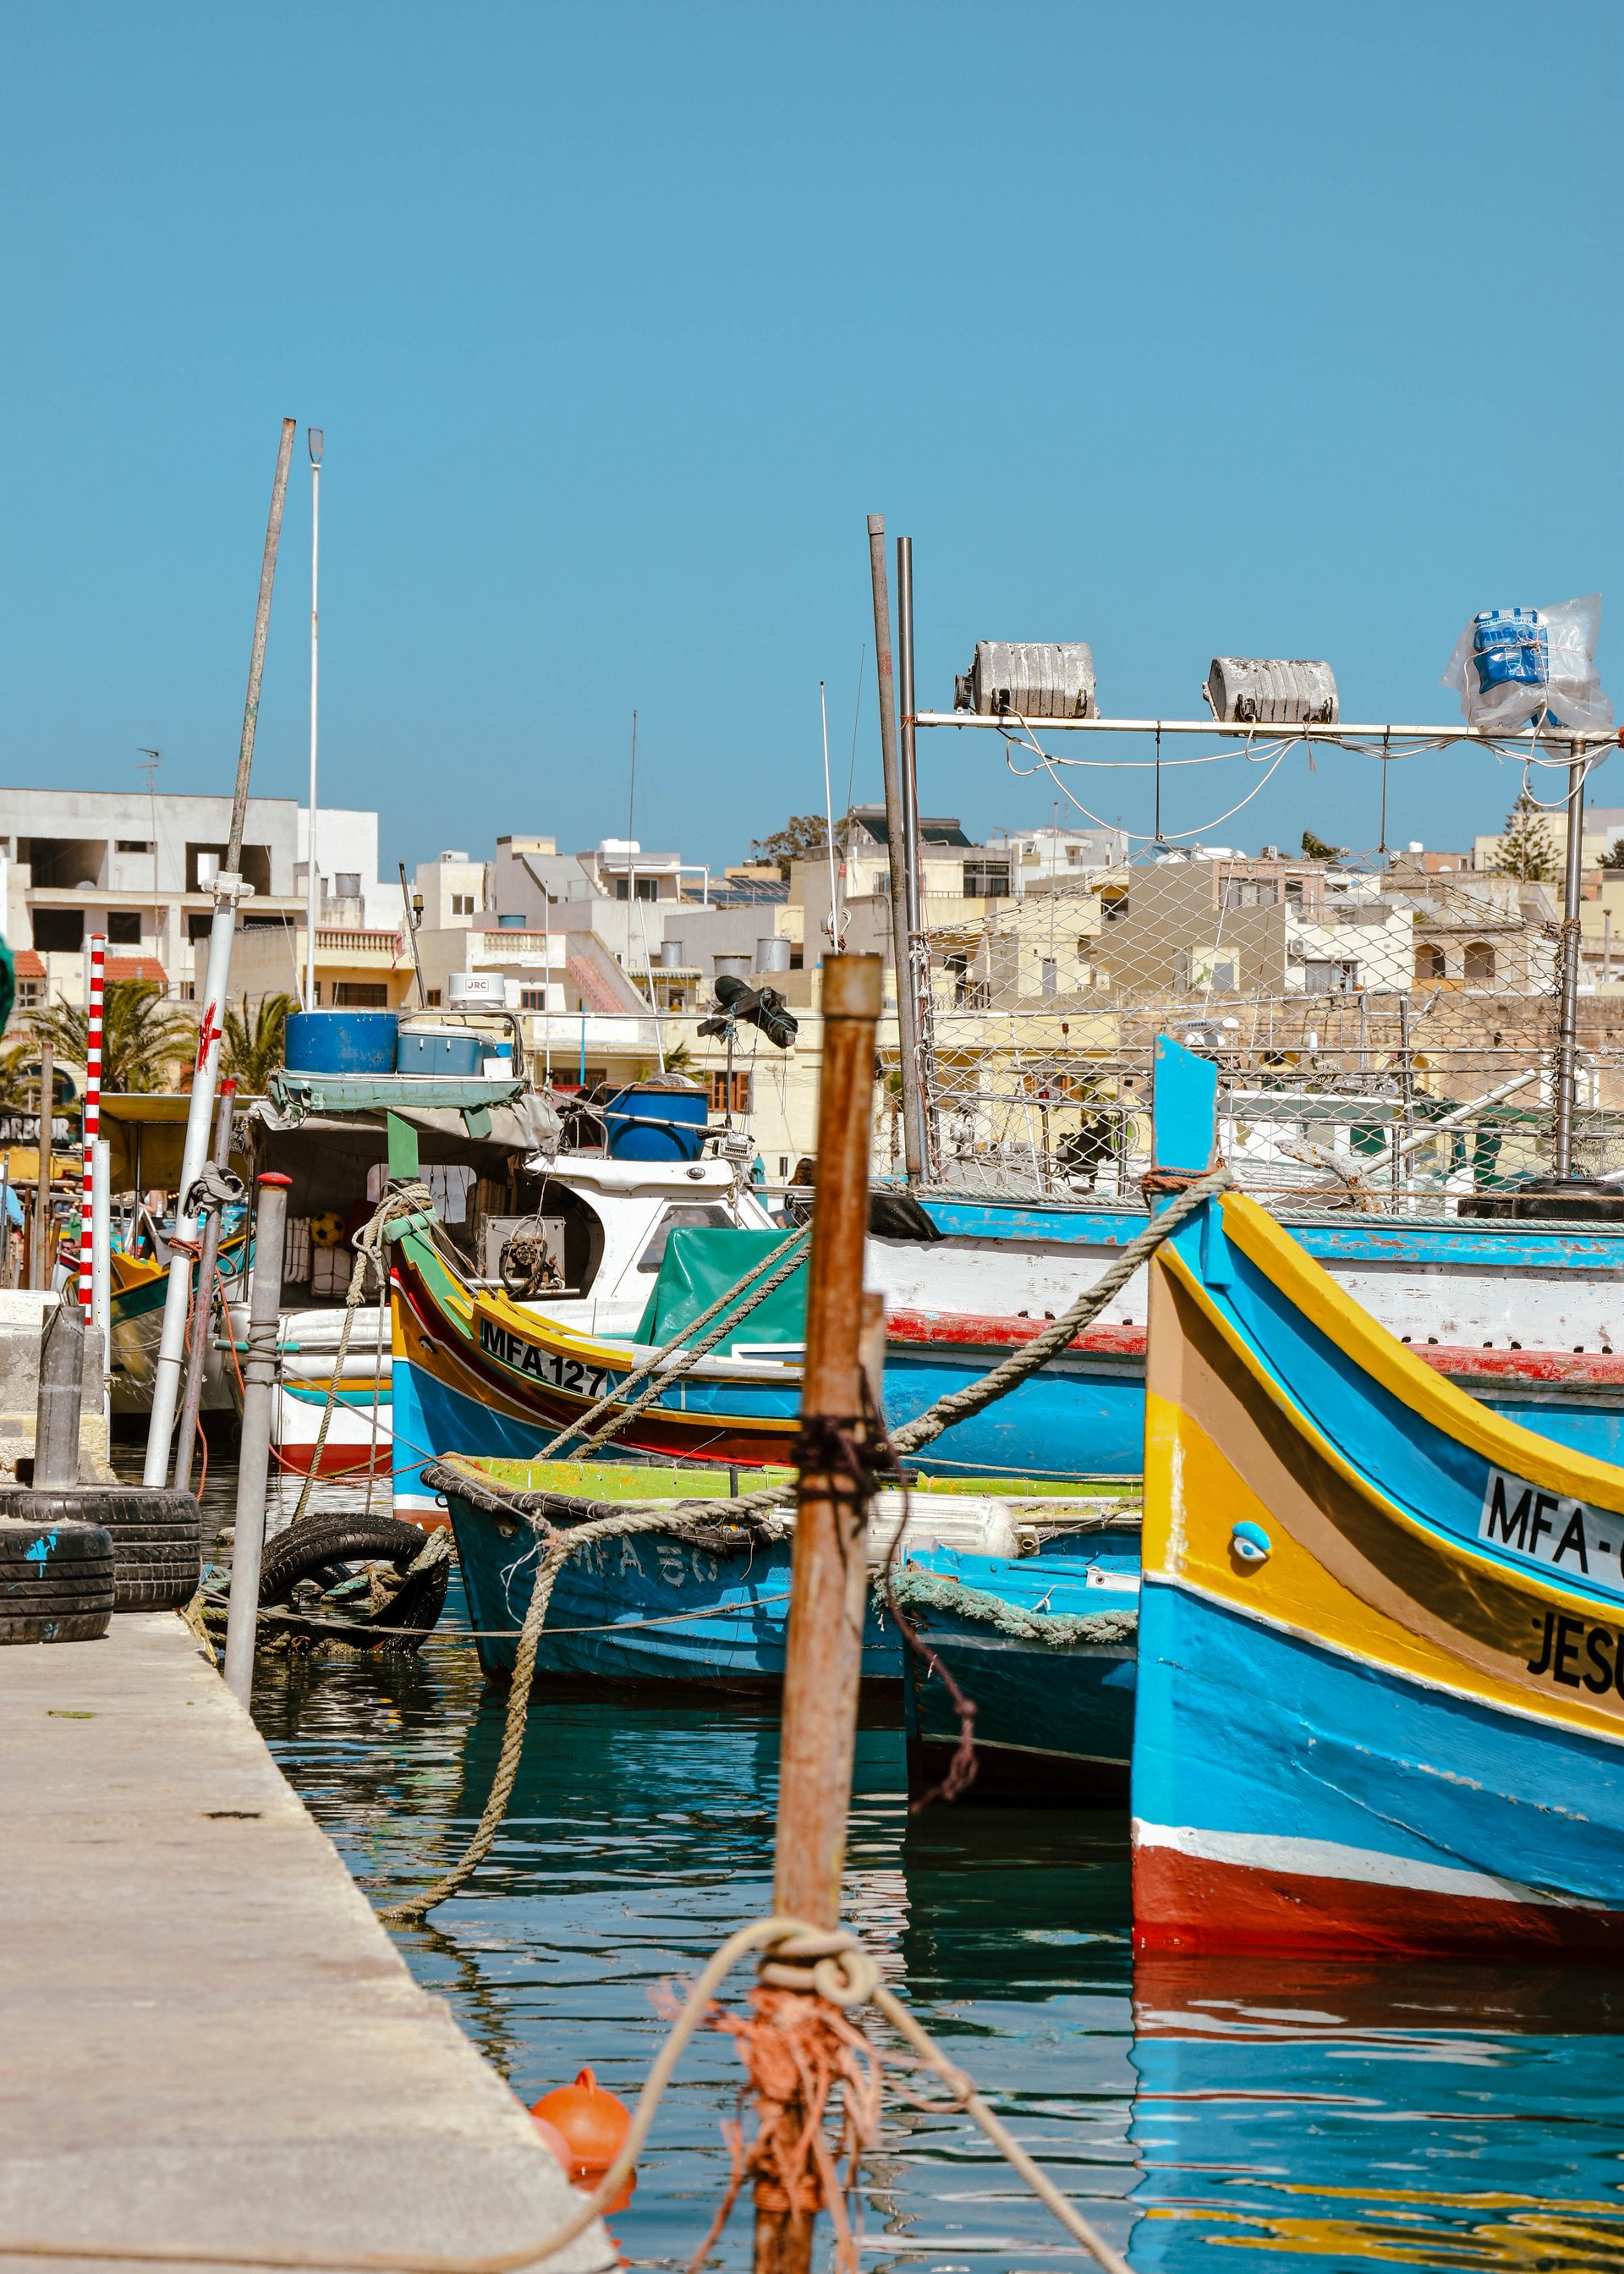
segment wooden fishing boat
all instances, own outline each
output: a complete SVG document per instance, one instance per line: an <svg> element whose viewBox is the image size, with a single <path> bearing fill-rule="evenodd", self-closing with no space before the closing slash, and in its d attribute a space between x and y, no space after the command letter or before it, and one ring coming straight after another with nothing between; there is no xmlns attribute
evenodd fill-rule
<svg viewBox="0 0 1624 2274"><path fill-rule="evenodd" d="M1624 1948L1624 1472L1522 1428L1459 1390L1379 1326L1261 1208L1231 1193L1205 1204L1157 1254L1149 1328L1144 1565L1132 1786L1136 1938L1144 1948L1269 1947L1615 1955ZM1162 1038L1157 1076L1184 1104L1158 1121L1161 1165L1199 1173L1210 1157L1213 1070Z"/></svg>
<svg viewBox="0 0 1624 2274"><path fill-rule="evenodd" d="M1060 1532L1033 1555L1014 1559L951 1547L915 1547L893 1577L894 1598L925 1648L904 1654L903 1671L909 1791L915 1799L941 1787L959 1747L961 1718L941 1668L974 1704L976 1773L968 1791L977 1801L1096 1803L1126 1798L1132 1741L1139 1576L1137 1520L1113 1528L1106 1517L1086 1533Z"/></svg>
<svg viewBox="0 0 1624 2274"><path fill-rule="evenodd" d="M109 1256L109 1406L115 1415L142 1414L150 1412L154 1379L170 1264L151 1256L132 1256L115 1247ZM247 1235L240 1231L222 1242L218 1255L219 1272L228 1305L242 1284L249 1256ZM202 1397L203 1411L230 1411L233 1402L225 1365L210 1333ZM76 1293L79 1283L77 1268L67 1274L66 1285Z"/></svg>
<svg viewBox="0 0 1624 2274"><path fill-rule="evenodd" d="M771 1686L782 1678L786 1636L793 1513L790 1509L763 1525L709 1523L699 1539L659 1530L591 1541L564 1562L553 1586L537 1664L541 1675L628 1683L684 1683L745 1689ZM429 1465L425 1482L444 1496L457 1548L477 1647L485 1677L500 1685L511 1678L518 1630L529 1606L539 1547L516 1495L560 1530L623 1507L643 1509L730 1496L731 1472L633 1464L478 1461L458 1457ZM999 1495L939 1492L883 1493L876 1500L868 1554L877 1574L906 1517L903 1555L929 1561L933 1554L1000 1549L1010 1570L1023 1530L1065 1525L1071 1504L1062 1498L1022 1491L1020 1480ZM903 1675L899 1637L876 1588L870 1591L861 1666L865 1680L897 1682ZM784 1470L749 1482L788 1482Z"/></svg>

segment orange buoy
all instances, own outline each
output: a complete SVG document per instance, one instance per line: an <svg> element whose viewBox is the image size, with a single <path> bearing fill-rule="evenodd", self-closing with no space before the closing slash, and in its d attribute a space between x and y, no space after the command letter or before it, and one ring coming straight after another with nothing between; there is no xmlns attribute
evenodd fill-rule
<svg viewBox="0 0 1624 2274"><path fill-rule="evenodd" d="M631 2125L631 2112L616 2095L598 2086L590 2067L583 2068L573 2083L545 2094L530 2109L534 2122L562 2141L564 2161L573 2181L596 2187L620 2150ZM608 2209L618 2210L628 2200L636 2180L631 2173L623 2192Z"/></svg>
<svg viewBox="0 0 1624 2274"><path fill-rule="evenodd" d="M569 2144L554 2125L531 2111L531 2120L535 2130L562 2170L568 2173L573 2169L574 2158Z"/></svg>

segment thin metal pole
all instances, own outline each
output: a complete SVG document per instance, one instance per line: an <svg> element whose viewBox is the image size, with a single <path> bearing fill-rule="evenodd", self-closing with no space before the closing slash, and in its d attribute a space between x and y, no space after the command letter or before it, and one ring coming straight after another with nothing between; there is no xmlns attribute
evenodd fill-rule
<svg viewBox="0 0 1624 2274"><path fill-rule="evenodd" d="M226 868L233 876L238 874L259 704L278 549L297 421L289 417L282 422L264 550L236 780Z"/></svg>
<svg viewBox="0 0 1624 2274"><path fill-rule="evenodd" d="M407 939L411 948L419 1007L426 1008L426 996L418 947L415 911L407 881L403 861L397 863L402 900L403 918Z"/></svg>
<svg viewBox="0 0 1624 2274"><path fill-rule="evenodd" d="M809 1261L802 1412L806 1444L799 1481L783 1698L774 1886L774 1909L825 1929L838 1925L850 1803L867 1581L865 1502L830 1455L836 1433L861 1439L866 1431L862 1358L867 1306L862 1284L868 1206L875 1034L883 1002L883 960L868 955L832 958L824 964L816 1208ZM778 2190L763 2181L756 2194L756 2274L804 2274L810 2262L816 2214L786 2208Z"/></svg>
<svg viewBox="0 0 1624 2274"><path fill-rule="evenodd" d="M197 1254L200 1224L189 1205L208 1155L238 898L243 890L239 867L275 568L296 421L282 421L259 583L226 867L217 874L199 1030L184 1144L172 1247L183 1268L169 1267L144 1463L144 1483L162 1487L169 1476L171 1437L179 1393L191 1288L186 1262Z"/></svg>
<svg viewBox="0 0 1624 2274"><path fill-rule="evenodd" d="M212 1205L203 1224L186 1359L184 1383L176 1447L173 1484L178 1490L189 1487L213 1319L213 1298L221 1231L221 1208ZM228 1166L237 1081L228 1077L220 1087L211 1163L220 1171Z"/></svg>
<svg viewBox="0 0 1624 2274"><path fill-rule="evenodd" d="M837 856L829 756L825 682L820 680L819 689L823 759L825 792L828 869L831 901L829 929L831 953L839 953L841 947L841 934L837 875Z"/></svg>
<svg viewBox="0 0 1624 2274"><path fill-rule="evenodd" d="M103 1424L110 1419L110 1146L106 1139L96 1140L93 1215L93 1296L92 1323L101 1341Z"/></svg>
<svg viewBox="0 0 1624 2274"><path fill-rule="evenodd" d="M926 1167L933 1170L938 1156L933 1009L929 946L924 930L922 903L922 840L919 808L914 715L915 697L912 539L898 538L898 684L907 900L909 980L914 1005L915 1043Z"/></svg>
<svg viewBox="0 0 1624 2274"><path fill-rule="evenodd" d="M30 1248L29 1284L32 1290L45 1290L49 1286L49 1229L51 1222L50 1203L51 1172L54 1155L53 1135L55 1078L54 1047L49 1039L41 1045L40 1109L36 1149L37 1167L34 1216Z"/></svg>
<svg viewBox="0 0 1624 2274"><path fill-rule="evenodd" d="M1583 828L1585 766L1583 747L1576 740L1570 746L1569 785L1567 811L1568 839L1565 862L1553 1171L1560 1178L1572 1174L1573 1131L1577 1067L1577 1001L1582 948Z"/></svg>
<svg viewBox="0 0 1624 2274"><path fill-rule="evenodd" d="M922 1102L920 1093L914 995L910 983L905 821L898 757L883 516L872 514L868 516L875 628L892 937L902 1093L905 1166L908 1183L918 1184L923 1177L925 1155Z"/></svg>
<svg viewBox="0 0 1624 2274"><path fill-rule="evenodd" d="M11 1191L11 1149L7 1148L0 1165L0 1288L10 1289L11 1283L11 1268L12 1254L10 1219Z"/></svg>
<svg viewBox="0 0 1624 2274"><path fill-rule="evenodd" d="M80 1305L88 1320L94 1309L94 1224L95 1210L95 1183L104 1047L105 936L93 935L88 941L86 1006L86 1084L82 1104L82 1151L79 1291Z"/></svg>
<svg viewBox="0 0 1624 2274"><path fill-rule="evenodd" d="M259 1178L249 1318L244 1363L244 1397L223 1678L245 1710L251 1704L271 1431L275 1384L287 1198L290 1178L269 1171Z"/></svg>
<svg viewBox="0 0 1624 2274"><path fill-rule="evenodd" d="M315 1005L316 935L319 909L319 877L317 862L319 644L320 486L323 445L322 429L307 428L312 480L312 531L309 775L309 808L306 898L307 937L304 1003L307 1011Z"/></svg>

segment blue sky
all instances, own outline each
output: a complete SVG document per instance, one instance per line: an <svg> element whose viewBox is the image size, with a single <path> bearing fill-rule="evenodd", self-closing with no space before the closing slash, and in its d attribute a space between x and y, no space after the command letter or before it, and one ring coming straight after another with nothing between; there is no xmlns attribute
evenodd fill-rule
<svg viewBox="0 0 1624 2274"><path fill-rule="evenodd" d="M1105 711L1188 716L1213 652L1328 656L1351 718L1451 716L1438 675L1475 606L1605 593L1602 673L1622 711L1617 144L1624 8L1603 4L1228 5L586 4L97 5L9 14L0 270L7 320L0 772L8 781L131 786L139 744L162 746L164 788L227 787L236 747L259 545L280 415L323 425L323 802L380 806L388 861L533 829L573 847L624 831L629 712L641 712L638 835L717 862L822 794L816 690L828 679L838 799L868 609L865 513L915 538L921 698L945 704L978 636L1091 639ZM304 781L309 492L301 436L272 636L255 787L295 795ZM1366 760L1296 758L1218 840L1376 839L1376 771ZM1475 752L1394 769L1389 836L1449 845L1503 816L1516 779ZM1047 820L1055 792L1007 775L988 737L937 735L924 743L923 802L985 828ZM1167 825L1197 829L1248 787L1235 764L1192 772L1166 794ZM1144 776L1094 776L1085 797L1147 828ZM855 792L877 795L878 755L869 654Z"/></svg>

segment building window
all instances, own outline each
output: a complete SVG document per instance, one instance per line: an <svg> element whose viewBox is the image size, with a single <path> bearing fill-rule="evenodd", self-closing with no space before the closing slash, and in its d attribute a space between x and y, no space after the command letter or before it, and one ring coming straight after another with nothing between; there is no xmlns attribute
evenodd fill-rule
<svg viewBox="0 0 1624 2274"><path fill-rule="evenodd" d="M37 977L19 978L17 984L17 1003L19 1010L26 1011L42 1007L46 998L44 980Z"/></svg>
<svg viewBox="0 0 1624 2274"><path fill-rule="evenodd" d="M334 1001L335 1007L375 1008L388 1008L388 989L386 982L350 982L341 981L335 984Z"/></svg>
<svg viewBox="0 0 1624 2274"><path fill-rule="evenodd" d="M519 1007L523 1011L544 1013L547 1010L546 989L545 985L538 986L522 986L520 991Z"/></svg>
<svg viewBox="0 0 1624 2274"><path fill-rule="evenodd" d="M139 945L142 936L141 915L139 911L109 910L107 921L107 937L110 945Z"/></svg>
<svg viewBox="0 0 1624 2274"><path fill-rule="evenodd" d="M963 871L963 895L967 898L1002 898L1009 896L1011 886L1011 867L1008 860L982 859L965 862Z"/></svg>
<svg viewBox="0 0 1624 2274"><path fill-rule="evenodd" d="M1420 983L1442 980L1446 973L1445 949L1435 944L1424 944L1417 947L1415 954L1415 979Z"/></svg>
<svg viewBox="0 0 1624 2274"><path fill-rule="evenodd" d="M710 1111L748 1115L752 1110L752 1074L747 1070L734 1072L732 1076L732 1097L730 1105L728 1089L729 1078L726 1071L710 1073L706 1075Z"/></svg>
<svg viewBox="0 0 1624 2274"><path fill-rule="evenodd" d="M1495 977L1495 955L1493 947L1490 944L1478 942L1467 944L1464 953L1464 979L1469 985L1492 983Z"/></svg>
<svg viewBox="0 0 1624 2274"><path fill-rule="evenodd" d="M1358 985L1358 967L1357 963L1327 960L1306 960L1304 966L1305 992L1322 993L1357 991Z"/></svg>
<svg viewBox="0 0 1624 2274"><path fill-rule="evenodd" d="M1223 993L1233 992L1236 987L1236 965L1231 961L1214 961L1212 967L1208 984L1212 991Z"/></svg>
<svg viewBox="0 0 1624 2274"><path fill-rule="evenodd" d="M212 927L212 916L209 913L188 912L186 918L186 932L188 940L193 944L208 941Z"/></svg>
<svg viewBox="0 0 1624 2274"><path fill-rule="evenodd" d="M82 948L84 935L84 916L81 910L40 908L33 912L34 945L41 953L77 953Z"/></svg>
<svg viewBox="0 0 1624 2274"><path fill-rule="evenodd" d="M453 916L472 915L476 911L476 899L472 893L453 892L450 901L450 909Z"/></svg>
<svg viewBox="0 0 1624 2274"><path fill-rule="evenodd" d="M151 841L118 840L117 843L117 851L121 854L150 855L154 849Z"/></svg>
<svg viewBox="0 0 1624 2274"><path fill-rule="evenodd" d="M442 1001L442 990L437 988L427 990L426 996L427 1007L440 1007Z"/></svg>
<svg viewBox="0 0 1624 2274"><path fill-rule="evenodd" d="M1222 887L1222 906L1226 910L1258 908L1276 905L1277 886L1274 880L1241 879L1227 881Z"/></svg>
<svg viewBox="0 0 1624 2274"><path fill-rule="evenodd" d="M1058 992L1058 963L1055 959L1045 958L1041 960L1041 993L1045 997L1053 997Z"/></svg>

